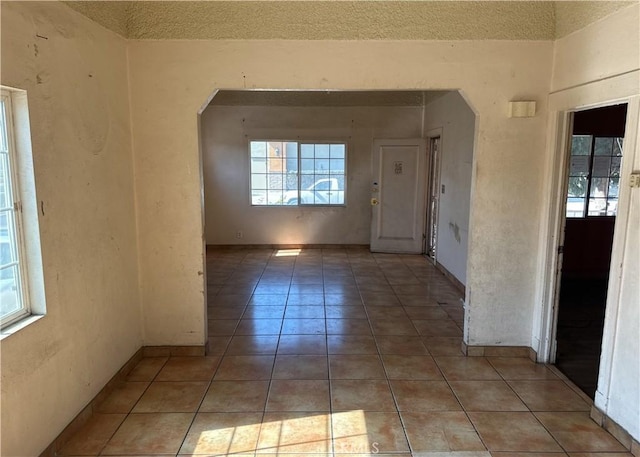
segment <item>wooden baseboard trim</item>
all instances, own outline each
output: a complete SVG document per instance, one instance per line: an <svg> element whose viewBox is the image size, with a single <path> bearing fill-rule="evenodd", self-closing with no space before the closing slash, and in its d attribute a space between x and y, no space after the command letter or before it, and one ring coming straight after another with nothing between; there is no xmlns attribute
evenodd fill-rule
<svg viewBox="0 0 640 457"><path fill-rule="evenodd" d="M593 420L612 435L626 448L636 457L640 457L640 443L636 440L622 427L614 421L598 408L594 405L591 406L590 416Z"/></svg>
<svg viewBox="0 0 640 457"><path fill-rule="evenodd" d="M466 356L473 357L508 357L527 358L535 362L537 361L537 355L536 351L529 347L523 346L475 346L477 345L470 346L463 342L462 345L462 351Z"/></svg>

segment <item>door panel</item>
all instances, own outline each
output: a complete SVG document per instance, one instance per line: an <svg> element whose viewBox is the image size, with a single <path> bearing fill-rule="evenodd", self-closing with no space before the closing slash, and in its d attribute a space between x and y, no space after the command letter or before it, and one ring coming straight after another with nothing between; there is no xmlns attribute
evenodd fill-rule
<svg viewBox="0 0 640 457"><path fill-rule="evenodd" d="M414 140L375 140L374 145L373 161L374 175L372 202L372 220L371 251L378 252L421 253L423 248L424 202L424 166L425 146L424 139Z"/></svg>

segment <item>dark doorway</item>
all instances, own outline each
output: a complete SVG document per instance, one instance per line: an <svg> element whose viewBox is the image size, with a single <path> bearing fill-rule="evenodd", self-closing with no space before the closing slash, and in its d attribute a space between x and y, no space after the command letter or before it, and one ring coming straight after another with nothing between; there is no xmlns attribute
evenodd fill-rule
<svg viewBox="0 0 640 457"><path fill-rule="evenodd" d="M570 153L564 241L562 251L557 336L556 365L563 373L593 399L596 390L600 358L612 246L618 199L618 193L627 105L623 104L574 113Z"/></svg>

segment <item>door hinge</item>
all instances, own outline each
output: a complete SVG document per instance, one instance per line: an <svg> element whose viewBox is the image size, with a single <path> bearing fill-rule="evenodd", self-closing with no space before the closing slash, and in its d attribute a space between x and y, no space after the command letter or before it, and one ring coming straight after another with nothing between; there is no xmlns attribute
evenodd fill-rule
<svg viewBox="0 0 640 457"><path fill-rule="evenodd" d="M564 250L564 246L558 246L557 253L559 254L563 254Z"/></svg>

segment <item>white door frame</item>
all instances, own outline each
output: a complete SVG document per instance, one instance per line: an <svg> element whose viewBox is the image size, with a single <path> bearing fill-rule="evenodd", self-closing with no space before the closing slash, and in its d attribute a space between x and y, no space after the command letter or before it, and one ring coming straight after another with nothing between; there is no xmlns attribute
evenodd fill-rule
<svg viewBox="0 0 640 457"><path fill-rule="evenodd" d="M561 239L560 232L564 215L565 185L564 180L568 157L567 153L568 141L571 130L571 113L575 111L620 103L627 103L627 115L618 208L612 250L598 382L595 403L606 411L609 395L618 319L623 262L629 227L630 191L629 181L632 170L640 163L640 153L638 153L640 109L640 90L636 74L627 74L550 94L549 101L548 158L545 168L546 175L545 188L550 191L544 196L540 243L541 254L538 265L538 282L535 299L539 305L534 318L534 330L532 336L532 345L537 351L539 362L551 362L555 360L555 333L557 310L555 304L556 297L558 260L557 251Z"/></svg>
<svg viewBox="0 0 640 457"><path fill-rule="evenodd" d="M433 139L438 137L438 157L436 165L437 169L435 172L438 178L438 184L440 180L443 145L443 127L430 130L425 134L426 153L425 162L425 193L423 214L425 215L424 232L423 237L425 238L424 247L424 254L428 255L430 242L429 238L433 222L431 212L431 190L433 185L432 178L434 176L433 163L433 152L431 149ZM434 249L434 255L429 257L435 265L437 259L437 249ZM437 225L440 205L438 201L435 219Z"/></svg>

